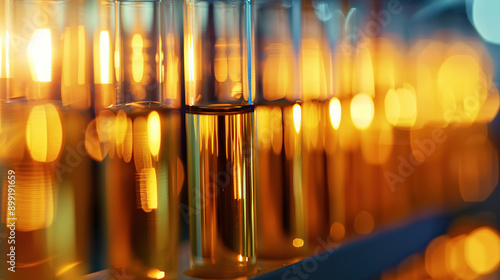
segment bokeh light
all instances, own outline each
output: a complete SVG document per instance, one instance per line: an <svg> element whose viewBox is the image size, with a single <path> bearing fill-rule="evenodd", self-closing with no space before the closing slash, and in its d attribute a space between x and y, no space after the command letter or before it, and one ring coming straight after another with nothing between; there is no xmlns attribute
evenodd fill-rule
<svg viewBox="0 0 500 280"><path fill-rule="evenodd" d="M496 44L500 44L500 34L498 31L498 16L500 13L500 2L496 0L474 0L472 8L472 14L473 22L477 30L484 40Z"/></svg>

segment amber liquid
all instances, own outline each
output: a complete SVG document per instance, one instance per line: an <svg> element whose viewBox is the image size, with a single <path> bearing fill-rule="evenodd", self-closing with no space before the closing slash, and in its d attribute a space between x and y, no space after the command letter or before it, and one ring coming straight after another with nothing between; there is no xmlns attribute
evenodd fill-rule
<svg viewBox="0 0 500 280"><path fill-rule="evenodd" d="M254 233L255 218L254 213L254 154L253 131L253 115L251 107L232 107L228 108L190 108L187 115L188 168L191 254L191 270L184 272L190 276L207 278L228 278L248 275L256 272L255 238Z"/></svg>
<svg viewBox="0 0 500 280"><path fill-rule="evenodd" d="M331 192L328 187L327 170L327 156L325 147L333 144L326 140L325 133L330 125L329 120L328 109L329 102L308 101L302 104L302 155L303 176L305 207L310 250L314 250L318 245L318 239L325 240L330 236L331 212L332 203L330 194Z"/></svg>
<svg viewBox="0 0 500 280"><path fill-rule="evenodd" d="M112 113L118 116L121 109L126 113L126 119L121 112L121 121L115 120L114 134L119 136L126 127L124 140L114 141L114 147L109 147L109 153L104 163L107 227L109 250L109 263L113 273L142 278L156 278L162 276L166 279L177 278L178 242L178 194L176 176L176 167L179 150L180 124L180 114L178 110L169 110L153 106L145 108L135 108L131 106L125 106ZM159 116L159 124L151 116L152 112L157 112Z"/></svg>
<svg viewBox="0 0 500 280"><path fill-rule="evenodd" d="M292 105L266 105L256 107L256 132L258 144L257 149L258 153L257 160L258 179L257 202L257 241L257 251L259 258L272 259L287 259L306 255L307 242L305 205L303 189L301 135L301 131L295 127Z"/></svg>
<svg viewBox="0 0 500 280"><path fill-rule="evenodd" d="M57 279L77 279L90 272L90 249L92 221L88 214L94 203L92 198L94 174L91 170L91 160L84 151L83 145L85 128L90 118L89 114L83 111L67 110L56 105L58 118L51 115L51 121L46 129L36 130L35 139L43 139L49 137L47 143L48 150L60 153L54 161L42 162L34 160L27 146L26 131L28 115L36 106L20 103L2 105L2 130L0 137L5 144L0 157L0 167L2 187L2 217L0 233L1 262L0 279L40 279L44 280ZM8 211L8 185L13 184L15 208L12 212ZM15 262L14 272L6 270L13 264L6 263L14 252ZM12 181L8 181L9 169L15 172ZM15 221L15 228L13 232L6 226ZM59 139L64 139L60 147L52 144ZM51 129L58 126L57 121L61 121L61 131ZM16 247L12 252L11 246Z"/></svg>

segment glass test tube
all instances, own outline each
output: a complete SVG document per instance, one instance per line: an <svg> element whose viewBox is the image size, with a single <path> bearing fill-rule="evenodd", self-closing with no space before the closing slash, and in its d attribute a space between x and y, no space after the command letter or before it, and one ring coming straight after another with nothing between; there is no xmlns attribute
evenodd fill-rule
<svg viewBox="0 0 500 280"><path fill-rule="evenodd" d="M324 143L326 182L328 186L329 206L328 216L330 237L333 242L341 242L346 236L346 209L350 203L347 195L350 189L348 176L351 164L349 155L350 145L354 142L352 138L352 126L349 114L349 97L351 90L352 68L351 57L354 52L354 37L358 30L354 20L356 8L349 8L348 0L343 0L338 2L332 14L326 13L317 13L330 19L322 23L325 27L323 34L328 34L327 38L330 50L330 60L326 63L330 63L331 71L331 82L328 92L327 99L320 102L323 108L323 115ZM322 232L323 238L327 235Z"/></svg>
<svg viewBox="0 0 500 280"><path fill-rule="evenodd" d="M342 3L338 0L328 0L308 1L301 2L301 29L299 59L299 97L304 101L301 107L302 111L302 154L304 195L306 214L306 225L308 232L309 243L315 244L318 238L324 240L330 235L331 213L330 209L335 198L328 186L327 156L326 151L330 145L336 145L326 140L327 132L331 129L330 104L334 97L340 93L334 89L340 85L339 81L334 81L334 76L340 70L334 68L335 59L333 59L335 48L339 48L343 37L344 15L342 11Z"/></svg>
<svg viewBox="0 0 500 280"><path fill-rule="evenodd" d="M119 73L117 68L116 71L114 65L116 37L116 6L114 0L100 0L96 6L97 19L95 29L94 27L93 42L94 88L94 107L97 113L103 109L115 105L116 101L116 96L115 85ZM116 53L117 57L120 53Z"/></svg>
<svg viewBox="0 0 500 280"><path fill-rule="evenodd" d="M7 100L7 87L9 79L8 57L9 49L9 29L10 17L11 5L10 1L4 1L0 3L0 15L2 16L2 20L0 22L0 102Z"/></svg>
<svg viewBox="0 0 500 280"><path fill-rule="evenodd" d="M296 102L299 94L298 63L298 49L300 41L300 22L301 8L300 1L263 1L255 1L253 8L255 24L256 80L256 132L258 160L257 219L257 254L263 258L279 258L284 259L306 255L307 237L304 199L301 144L302 137L301 108Z"/></svg>
<svg viewBox="0 0 500 280"><path fill-rule="evenodd" d="M197 277L234 277L256 273L254 195L253 101L250 86L250 54L251 50L250 1L245 0L223 1L189 1L185 2L184 46L187 123L188 166L190 213L191 268L186 274Z"/></svg>
<svg viewBox="0 0 500 280"><path fill-rule="evenodd" d="M2 77L8 79L8 89L0 109L1 126L0 139L9 139L11 144L6 145L0 157L3 187L2 200L2 223L16 221L15 238L16 272L12 273L5 269L0 277L6 279L75 279L89 273L89 237L90 221L87 215L89 213L92 175L88 158L82 149L81 131L85 128L90 99L88 72L89 58L86 48L87 37L82 18L78 12L78 1L4 1L6 29L2 31ZM8 211L8 191L15 188L15 211ZM7 170L15 176L15 180L7 180ZM12 232L4 224L2 232L6 229Z"/></svg>
<svg viewBox="0 0 500 280"><path fill-rule="evenodd" d="M5 13L12 16L4 18L6 27L4 50L6 54L2 63L5 77L12 77L10 85L0 111L2 125L1 138L9 141L12 145L5 145L1 156L2 196L2 221L1 232L2 236L15 236L15 244L2 243L3 266L0 275L1 279L28 279L36 277L43 279L50 279L55 276L55 271L47 261L54 256L48 242L34 243L36 239L50 240L56 214L54 196L59 185L55 178L53 164L57 163L62 149L62 128L59 107L51 102L59 99L60 83L56 73L60 62L54 59L52 50L61 46L57 39L64 27L64 12L67 7L66 3L50 4L37 1L28 1L16 2L10 1L4 3ZM15 191L14 211L9 211L9 189ZM43 123L44 116L53 126L33 128ZM6 270L13 265L5 261L15 261L15 273ZM49 17L48 12L54 12L57 16ZM14 227L8 227L12 222L16 223ZM35 101L29 105L26 100ZM23 264L37 264L23 267Z"/></svg>
<svg viewBox="0 0 500 280"><path fill-rule="evenodd" d="M93 125L100 145L104 144L104 150L95 156L106 156L104 167L106 190L107 225L110 267L121 272L123 268L128 275L158 279L177 277L178 243L178 209L177 162L179 154L180 122L180 92L177 88L180 80L179 59L180 34L176 26L171 26L168 22L175 22L174 1L117 1L116 6L116 28L114 54L115 62L113 71L104 67L101 71L114 74L117 92L116 105L107 110L100 111Z"/></svg>
<svg viewBox="0 0 500 280"><path fill-rule="evenodd" d="M9 75L12 79L9 90L9 100L16 99L26 99L30 101L51 100L61 100L61 84L62 64L63 45L61 41L62 35L68 25L66 12L69 5L69 1L16 1L10 3L11 14L9 18L9 52L7 64Z"/></svg>

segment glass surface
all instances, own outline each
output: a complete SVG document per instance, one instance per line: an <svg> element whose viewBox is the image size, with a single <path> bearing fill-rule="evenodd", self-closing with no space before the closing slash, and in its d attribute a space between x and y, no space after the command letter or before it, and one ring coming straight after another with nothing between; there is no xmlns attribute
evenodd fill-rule
<svg viewBox="0 0 500 280"><path fill-rule="evenodd" d="M106 227L110 268L120 272L124 270L129 275L154 278L161 274L168 279L177 277L178 255L178 210L177 161L179 156L180 110L165 109L155 104L135 104L120 106L110 111L102 111L98 116L95 123L100 139L108 139L102 144L108 155L101 165L106 187L104 194L106 198Z"/></svg>
<svg viewBox="0 0 500 280"><path fill-rule="evenodd" d="M10 15L6 18L9 34L8 39L9 43L8 62L8 75L11 79L9 87L9 99L24 98L31 100L61 100L62 59L64 47L60 40L69 25L67 15L69 11L69 1L52 2L48 1L11 1L6 8Z"/></svg>
<svg viewBox="0 0 500 280"><path fill-rule="evenodd" d="M186 97L185 104L189 106L204 106L221 103L238 105L253 104L252 93L250 89L250 58L251 48L250 1L194 1L186 1L185 7L184 30L184 55Z"/></svg>
<svg viewBox="0 0 500 280"><path fill-rule="evenodd" d="M184 273L196 277L235 277L249 275L256 272L255 239L254 149L253 138L253 99L250 87L250 61L251 46L250 1L185 1L184 33L184 46L185 78L187 114L186 118L188 155L188 168L190 209L191 269Z"/></svg>
<svg viewBox="0 0 500 280"><path fill-rule="evenodd" d="M118 27L116 37L115 61L117 88L117 105L121 105L134 102L140 102L145 101L162 103L162 82L163 78L161 72L164 57L162 45L162 18L161 1L117 1L117 17Z"/></svg>
<svg viewBox="0 0 500 280"><path fill-rule="evenodd" d="M189 180L191 259L191 270L185 272L188 276L199 277L222 277L226 278L249 275L256 272L255 238L254 193L254 168L253 113L247 108L234 108L236 109L218 111L210 110L205 113L202 109L195 113L187 113L188 168Z"/></svg>

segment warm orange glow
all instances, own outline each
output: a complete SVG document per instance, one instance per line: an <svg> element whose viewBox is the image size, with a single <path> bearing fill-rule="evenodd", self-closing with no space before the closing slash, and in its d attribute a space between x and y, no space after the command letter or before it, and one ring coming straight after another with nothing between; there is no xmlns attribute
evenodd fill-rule
<svg viewBox="0 0 500 280"><path fill-rule="evenodd" d="M488 123L495 119L499 110L500 106L500 98L499 94L498 89L496 86L492 85L487 85L490 87L490 91L486 97L483 105L477 117L476 122L481 123Z"/></svg>
<svg viewBox="0 0 500 280"><path fill-rule="evenodd" d="M330 118L331 124L334 130L338 130L338 129L340 125L342 112L341 108L341 104L338 98L337 99L336 97L331 99L329 108Z"/></svg>
<svg viewBox="0 0 500 280"><path fill-rule="evenodd" d="M127 118L127 129L122 146L122 155L123 159L127 164L131 161L133 150L133 126L131 118Z"/></svg>
<svg viewBox="0 0 500 280"><path fill-rule="evenodd" d="M322 119L322 108L315 102L304 102L301 106L301 119L305 121L301 123L304 137L303 140L304 150L316 149L322 147L322 129L320 129L320 123Z"/></svg>
<svg viewBox="0 0 500 280"><path fill-rule="evenodd" d="M100 60L98 72L100 72L99 78L101 84L110 84L110 73L111 69L110 62L110 38L108 30L104 30L100 32L99 41L99 51L100 57L99 55Z"/></svg>
<svg viewBox="0 0 500 280"><path fill-rule="evenodd" d="M83 25L79 25L78 28L78 63L77 84L80 85L84 85L86 81L85 79L86 69L86 65L85 34L85 28Z"/></svg>
<svg viewBox="0 0 500 280"><path fill-rule="evenodd" d="M465 258L468 264L473 271L479 274L489 274L498 268L500 263L500 238L498 232L489 227L481 227L471 232L465 241Z"/></svg>
<svg viewBox="0 0 500 280"><path fill-rule="evenodd" d="M30 64L33 81L42 82L50 82L52 79L51 70L52 72L52 55L51 32L49 29L38 29L33 36L28 46L28 56Z"/></svg>
<svg viewBox="0 0 500 280"><path fill-rule="evenodd" d="M176 184L177 190L177 195L179 196L181 193L182 189L185 179L185 173L184 166L182 161L178 156L176 160L177 170L177 186Z"/></svg>
<svg viewBox="0 0 500 280"><path fill-rule="evenodd" d="M76 109L87 109L90 105L90 96L89 87L87 87L87 60L85 36L85 28L82 24L76 27L66 27L63 35L62 62L62 72L61 78L62 82L61 89L61 99L63 106L70 106Z"/></svg>
<svg viewBox="0 0 500 280"><path fill-rule="evenodd" d="M144 168L140 173L139 183L140 187L141 208L146 212L150 212L154 209L157 209L158 205L157 190L157 179L156 172L155 168Z"/></svg>
<svg viewBox="0 0 500 280"><path fill-rule="evenodd" d="M10 45L9 38L9 33L10 32L6 31L5 36L5 40L2 40L1 36L0 38L0 77L3 78L9 78L9 43ZM5 45L5 55L3 52L2 54L3 48ZM5 72L3 72L3 69L5 69ZM3 62L4 63L6 64L4 66ZM5 57L5 61L3 60Z"/></svg>
<svg viewBox="0 0 500 280"><path fill-rule="evenodd" d="M417 103L415 91L410 85L405 85L405 87L394 90L393 89L389 90L386 96L385 101L385 112L387 120L391 125L401 127L411 127L415 124L417 117Z"/></svg>
<svg viewBox="0 0 500 280"><path fill-rule="evenodd" d="M214 74L217 81L222 83L226 81L228 76L228 64L227 49L227 45L226 41L224 37L219 37L215 45L214 71Z"/></svg>
<svg viewBox="0 0 500 280"><path fill-rule="evenodd" d="M233 37L232 39L231 37L228 47L228 72L230 80L234 82L240 82L241 80L241 68L242 59L240 51L241 47L239 41L240 43L240 41L238 37Z"/></svg>
<svg viewBox="0 0 500 280"><path fill-rule="evenodd" d="M193 82L195 81L195 60L194 41L193 36L189 33L187 42L188 54L187 53L188 65L187 69L188 71L187 80Z"/></svg>
<svg viewBox="0 0 500 280"><path fill-rule="evenodd" d="M294 247L299 248L304 246L304 240L300 238L296 238L292 240L294 241L292 242Z"/></svg>
<svg viewBox="0 0 500 280"><path fill-rule="evenodd" d="M154 111L149 114L148 119L148 140L150 151L152 155L153 156L157 156L159 152L161 144L161 126L159 114L155 111Z"/></svg>
<svg viewBox="0 0 500 280"><path fill-rule="evenodd" d="M53 178L52 169L49 165L37 163L27 163L14 167L16 171L16 185L21 187L16 189L16 209L15 216L6 215L6 217L17 218L16 225L16 231L28 232L47 228L52 224L54 216L54 207ZM3 208L7 210L8 205L4 199Z"/></svg>
<svg viewBox="0 0 500 280"><path fill-rule="evenodd" d="M334 222L330 228L330 235L332 239L334 242L338 242L342 240L345 236L345 227L342 223L338 222Z"/></svg>
<svg viewBox="0 0 500 280"><path fill-rule="evenodd" d="M401 71L402 67L406 67L411 68L408 64L408 60L405 60L404 54L406 47L403 42L401 42L399 38L391 36L383 38L377 38L370 47L374 50L373 57L375 62L373 67L375 71L374 76L377 87L384 88L395 88L396 84L399 83L406 73L401 73L407 71Z"/></svg>
<svg viewBox="0 0 500 280"><path fill-rule="evenodd" d="M248 257L246 257L242 255L238 255L238 259L240 262L247 261L248 261Z"/></svg>
<svg viewBox="0 0 500 280"><path fill-rule="evenodd" d="M259 129L256 130L257 136L258 145L257 146L259 150L269 150L271 146L272 136L270 125L270 116L271 108L264 106L259 106L255 108L255 116L256 124Z"/></svg>
<svg viewBox="0 0 500 280"><path fill-rule="evenodd" d="M196 103L197 94L196 91L196 81L197 77L195 75L196 71L196 67L195 46L194 39L192 34L188 34L185 46L185 60L185 77L187 82L186 85L186 101L190 106Z"/></svg>
<svg viewBox="0 0 500 280"><path fill-rule="evenodd" d="M150 269L147 273L147 277L153 279L164 279L165 275L165 272L157 269Z"/></svg>
<svg viewBox="0 0 500 280"><path fill-rule="evenodd" d="M83 262L80 261L79 261L65 265L62 267L56 272L56 276L60 276L69 271L77 266Z"/></svg>
<svg viewBox="0 0 500 280"><path fill-rule="evenodd" d="M283 113L281 108L277 106L276 106L271 109L270 116L270 118L268 124L270 127L270 132L272 136L271 141L272 151L273 149L274 154L279 155L281 152L283 143L283 125L282 121L283 117Z"/></svg>
<svg viewBox="0 0 500 280"><path fill-rule="evenodd" d="M108 153L108 145L102 145L97 132L96 120L92 120L88 125L86 129L85 138L85 148L88 155L92 158L97 161L102 161Z"/></svg>
<svg viewBox="0 0 500 280"><path fill-rule="evenodd" d="M302 39L301 60L301 96L303 100L322 99L326 97L326 81L324 60L321 46L318 41L311 39Z"/></svg>
<svg viewBox="0 0 500 280"><path fill-rule="evenodd" d="M358 49L357 53L355 69L355 73L353 77L354 81L354 91L366 93L370 97L375 97L375 92L374 71L370 49L367 47L363 47Z"/></svg>
<svg viewBox="0 0 500 280"><path fill-rule="evenodd" d="M451 271L447 270L446 263L446 253L450 239L448 236L441 236L436 238L427 246L425 254L425 264L426 272L434 279L444 279L451 276Z"/></svg>
<svg viewBox="0 0 500 280"><path fill-rule="evenodd" d="M115 116L112 112L107 110L100 111L96 118L96 125L97 131L99 138L102 143L106 143L115 141L114 136L115 138L115 132L114 134L116 119L115 121Z"/></svg>
<svg viewBox="0 0 500 280"><path fill-rule="evenodd" d="M419 53L416 57L416 88L419 114L417 122L421 125L426 123L443 127L449 125L469 126L474 122L483 122L495 115L498 107L492 90L490 77L494 76L490 58L481 43L464 37L463 41L457 40L451 44L437 40L420 40L414 47L414 52ZM482 107L488 108L483 115ZM494 103L488 104L488 99Z"/></svg>
<svg viewBox="0 0 500 280"><path fill-rule="evenodd" d="M362 234L367 234L371 233L374 227L374 221L373 217L369 212L365 211L361 211L356 215L354 223L354 227L357 233Z"/></svg>
<svg viewBox="0 0 500 280"><path fill-rule="evenodd" d="M277 100L283 98L289 94L293 94L292 85L292 75L293 71L292 60L293 53L289 46L282 44L272 44L265 49L266 56L266 60L264 61L262 78L264 99L271 101Z"/></svg>
<svg viewBox="0 0 500 280"><path fill-rule="evenodd" d="M179 84L180 80L180 59L176 51L175 36L173 33L168 33L166 36L166 61L165 59L166 66L165 73L166 77L165 81L166 89L164 93L164 97L173 101L180 98L179 94L180 86ZM178 102L181 100L177 100Z"/></svg>
<svg viewBox="0 0 500 280"><path fill-rule="evenodd" d="M241 96L243 91L242 84L238 82L234 83L233 82L233 86L231 92L231 99L233 100L237 100L242 97Z"/></svg>
<svg viewBox="0 0 500 280"><path fill-rule="evenodd" d="M460 190L460 195L464 201L473 202L478 202L486 200L495 189L499 180L498 152L495 146L487 139L486 135L475 135L466 140L464 145L457 151L458 161L458 179Z"/></svg>
<svg viewBox="0 0 500 280"><path fill-rule="evenodd" d="M153 168L145 170L146 178L146 189L147 207L149 209L157 209L158 205L157 190L156 169Z"/></svg>
<svg viewBox="0 0 500 280"><path fill-rule="evenodd" d="M151 154L151 150L149 146L148 133L148 120L144 117L136 117L133 122L133 157L135 166L137 172L141 172L145 169L153 167L153 159Z"/></svg>
<svg viewBox="0 0 500 280"><path fill-rule="evenodd" d="M3 41L1 37L0 38L0 77L5 77L1 74L3 74L2 70L3 66L3 60L2 58L4 57L2 53L3 49L3 44L2 46Z"/></svg>
<svg viewBox="0 0 500 280"><path fill-rule="evenodd" d="M301 108L299 104L295 104L293 107L293 113L294 125L296 133L299 133L301 128Z"/></svg>
<svg viewBox="0 0 500 280"><path fill-rule="evenodd" d="M392 152L393 147L393 127L386 123L382 123L375 129L371 129L363 132L360 138L361 149L362 155L365 161L370 164L383 164L389 160Z"/></svg>
<svg viewBox="0 0 500 280"><path fill-rule="evenodd" d="M133 37L132 42L132 73L134 82L139 83L142 81L144 74L144 63L143 44L143 39L141 35L136 33Z"/></svg>
<svg viewBox="0 0 500 280"><path fill-rule="evenodd" d="M468 235L462 234L452 239L449 243L446 253L446 265L448 270L453 271L454 274L462 279L473 279L477 278L478 274L473 271L468 265L465 259L465 241Z"/></svg>
<svg viewBox="0 0 500 280"><path fill-rule="evenodd" d="M121 63L120 61L121 55L120 53L118 43L119 45L118 39L115 44L115 49L113 57L114 60L115 76L116 81L120 81L121 79L121 72L120 67Z"/></svg>
<svg viewBox="0 0 500 280"><path fill-rule="evenodd" d="M6 78L8 78L10 77L10 73L9 57L10 39L9 35L9 31L6 31L5 46L5 51L6 55L5 60Z"/></svg>
<svg viewBox="0 0 500 280"><path fill-rule="evenodd" d="M117 146L122 144L124 142L126 133L127 133L127 116L124 110L119 110L115 118L114 133L115 131L115 139Z"/></svg>
<svg viewBox="0 0 500 280"><path fill-rule="evenodd" d="M361 130L367 129L371 124L373 120L374 116L374 104L372 98L368 95L364 93L360 93L355 96L351 101L350 107L351 111L351 118L353 123L355 127Z"/></svg>
<svg viewBox="0 0 500 280"><path fill-rule="evenodd" d="M58 112L54 105L50 104L38 105L33 107L29 115L26 130L26 139L28 148L33 159L40 162L51 162L56 160L60 153L62 145L62 126L60 117Z"/></svg>
<svg viewBox="0 0 500 280"><path fill-rule="evenodd" d="M449 93L453 94L453 99L449 99L456 103L452 105L458 112L462 112L462 118L461 123L470 123L474 122L478 114L486 96L487 88L478 86L486 83L486 78L477 59L473 56L469 55L453 55L446 59L440 68L438 74L439 89L446 94ZM443 103L443 109L448 108L452 104Z"/></svg>
<svg viewBox="0 0 500 280"><path fill-rule="evenodd" d="M283 132L282 127L282 113L281 108L277 106L273 107L264 106L260 106L255 108L255 116L258 129L256 130L258 143L257 147L261 150L267 150L272 149L275 154L280 154L282 147Z"/></svg>
<svg viewBox="0 0 500 280"><path fill-rule="evenodd" d="M164 82L165 70L164 54L163 49L162 37L160 34L160 37L158 41L158 52L155 56L155 61L160 63L158 70L158 81L159 83L163 83Z"/></svg>
<svg viewBox="0 0 500 280"><path fill-rule="evenodd" d="M229 138L230 136L235 143L232 147L233 153L231 157L234 163L232 167L232 173L233 175L232 180L234 199L237 200L241 200L243 197L243 190L244 186L242 182L244 174L243 173L243 167L241 163L243 159L242 158L243 147L241 131L242 115L234 115L234 124L228 123L232 121L228 118L226 118L226 124L229 128L232 125L234 125L234 130L230 132Z"/></svg>
<svg viewBox="0 0 500 280"><path fill-rule="evenodd" d="M116 151L118 158L122 158L124 149L123 144L124 143L128 128L128 118L126 114L123 110L119 110L115 118L115 122L113 126L114 128L114 137L115 141Z"/></svg>

